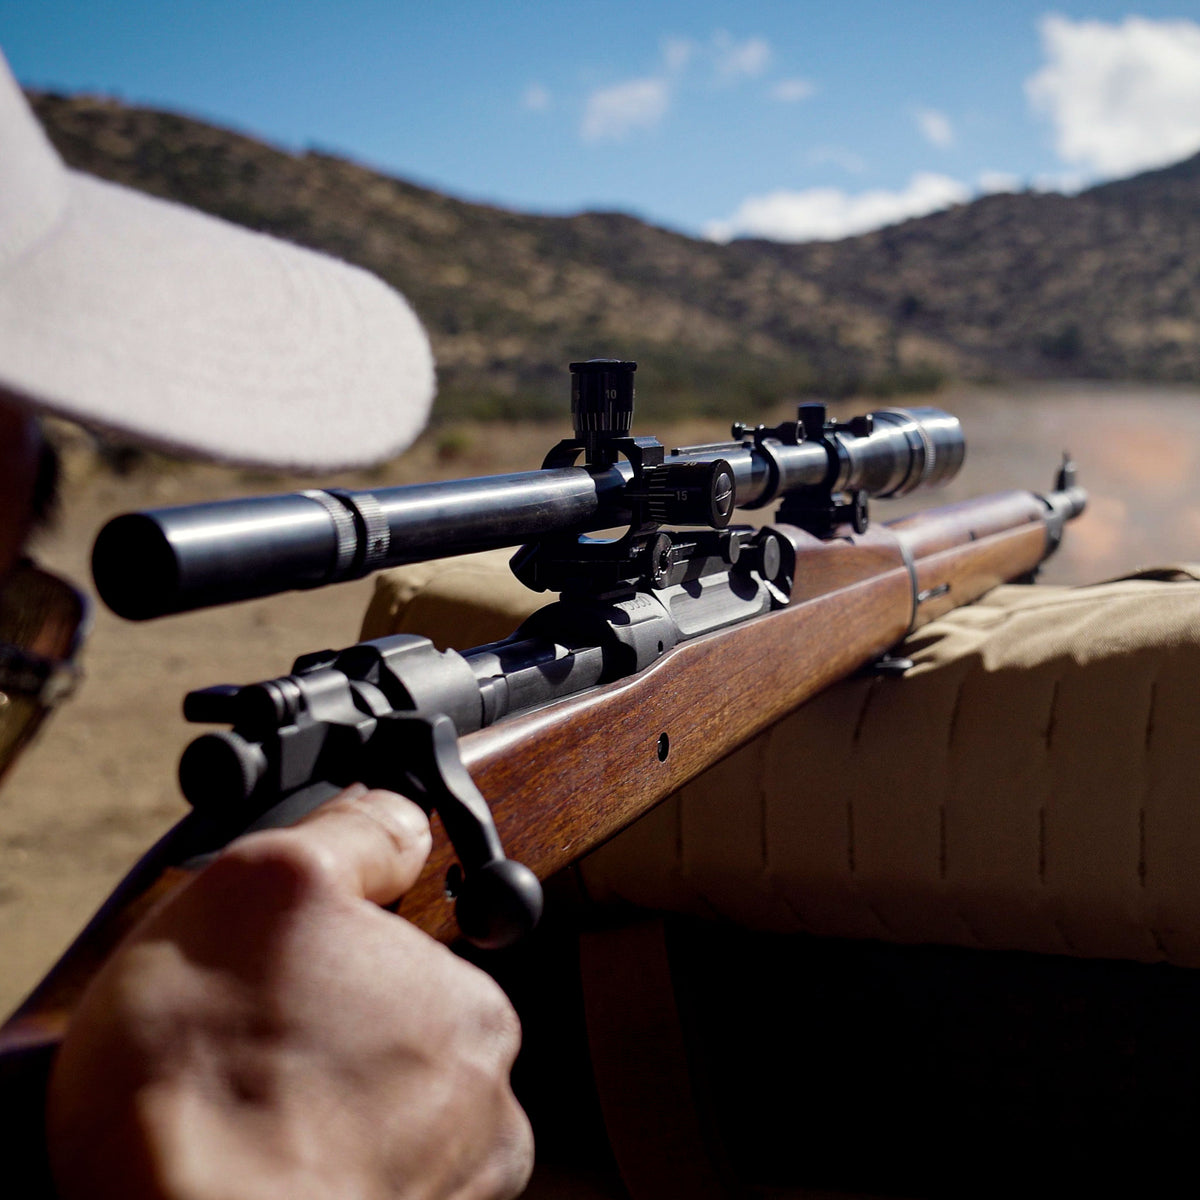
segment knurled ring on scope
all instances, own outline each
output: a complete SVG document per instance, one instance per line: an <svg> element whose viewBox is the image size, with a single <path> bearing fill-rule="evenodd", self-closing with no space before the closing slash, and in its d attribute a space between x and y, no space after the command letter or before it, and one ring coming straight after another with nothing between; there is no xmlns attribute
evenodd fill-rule
<svg viewBox="0 0 1200 1200"><path fill-rule="evenodd" d="M341 501L352 514L357 530L361 552L356 567L356 575L364 575L386 564L390 545L390 525L380 503L374 494L366 491L351 493L338 489L330 489L329 494Z"/></svg>

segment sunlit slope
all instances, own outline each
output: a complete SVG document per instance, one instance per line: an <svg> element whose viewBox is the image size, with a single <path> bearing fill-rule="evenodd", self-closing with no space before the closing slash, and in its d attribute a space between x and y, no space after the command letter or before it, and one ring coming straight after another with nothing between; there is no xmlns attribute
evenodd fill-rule
<svg viewBox="0 0 1200 1200"><path fill-rule="evenodd" d="M646 417L686 411L754 413L764 401L806 393L895 393L926 388L945 378L997 379L1051 377L1200 381L1200 159L1069 197L1033 194L999 195L842 242L791 246L751 240L723 246L682 236L617 213L535 217L459 200L318 152L295 154L186 118L86 97L35 96L34 105L66 160L77 167L348 258L392 281L410 297L431 331L439 364L441 416L561 413L568 359L608 354L639 359L639 402Z"/></svg>

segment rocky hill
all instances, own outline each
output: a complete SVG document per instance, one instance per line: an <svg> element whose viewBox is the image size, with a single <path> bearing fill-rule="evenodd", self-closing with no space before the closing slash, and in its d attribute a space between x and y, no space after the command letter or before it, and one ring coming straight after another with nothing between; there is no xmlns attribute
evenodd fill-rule
<svg viewBox="0 0 1200 1200"><path fill-rule="evenodd" d="M1171 167L1091 189L1073 197L1054 194L993 195L925 218L836 243L789 246L756 242L757 253L890 322L897 340L919 335L949 349L960 369L1009 376L1061 376L1179 382L1200 380L1200 155Z"/></svg>
<svg viewBox="0 0 1200 1200"><path fill-rule="evenodd" d="M68 164L346 258L375 272L405 291L430 329L440 369L440 415L510 416L562 413L568 360L602 354L639 359L639 407L646 416L686 410L753 413L761 402L803 393L888 393L929 388L945 378L1060 377L1200 381L1200 158L1070 197L1041 194L999 195L853 239L795 246L746 239L725 246L688 238L613 212L549 218L467 203L319 152L295 154L174 114L125 107L109 99L36 94L35 108Z"/></svg>

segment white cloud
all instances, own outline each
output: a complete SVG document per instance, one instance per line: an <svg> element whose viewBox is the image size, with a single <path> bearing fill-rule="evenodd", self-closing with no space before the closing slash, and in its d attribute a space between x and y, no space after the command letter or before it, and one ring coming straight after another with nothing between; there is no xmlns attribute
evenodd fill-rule
<svg viewBox="0 0 1200 1200"><path fill-rule="evenodd" d="M921 133L930 143L939 148L947 148L954 144L954 132L951 123L944 113L934 109L919 108L914 111L914 116Z"/></svg>
<svg viewBox="0 0 1200 1200"><path fill-rule="evenodd" d="M522 103L525 108L531 111L545 111L550 107L551 99L549 91L539 83L532 83L525 90L522 97Z"/></svg>
<svg viewBox="0 0 1200 1200"><path fill-rule="evenodd" d="M666 113L670 99L670 90L665 80L653 78L631 80L594 91L587 99L581 131L587 141L622 140L634 129L655 127Z"/></svg>
<svg viewBox="0 0 1200 1200"><path fill-rule="evenodd" d="M761 75L771 59L771 48L764 39L752 37L738 43L727 32L717 31L707 48L683 37L668 37L661 44L661 66L654 74L596 89L587 97L580 133L586 141L622 140L635 130L654 128L665 115L677 90L683 85L685 74L699 52L721 80L728 82ZM532 108L546 107L550 96L536 84L525 93L526 106ZM786 81L794 89L811 86L800 80ZM802 98L798 93L788 98Z"/></svg>
<svg viewBox="0 0 1200 1200"><path fill-rule="evenodd" d="M683 70L692 59L696 51L696 44L690 39L678 37L670 37L663 42L662 47L664 65L669 73L675 74Z"/></svg>
<svg viewBox="0 0 1200 1200"><path fill-rule="evenodd" d="M801 192L779 191L746 199L729 220L710 222L704 231L711 240L724 241L736 236L747 235L786 241L831 240L867 231L964 202L970 197L968 187L946 176L932 173L915 173L902 191L873 190L851 195L837 188L813 188Z"/></svg>
<svg viewBox="0 0 1200 1200"><path fill-rule="evenodd" d="M797 102L811 97L816 91L816 85L810 81L802 78L791 78L778 81L772 86L770 94L773 99L782 102Z"/></svg>
<svg viewBox="0 0 1200 1200"><path fill-rule="evenodd" d="M1015 174L1007 172L990 170L981 173L978 178L978 188L981 194L1009 193L1020 191L1022 187L1021 178Z"/></svg>
<svg viewBox="0 0 1200 1200"><path fill-rule="evenodd" d="M833 164L852 174L860 174L866 170L867 164L865 159L860 155L844 147L829 146L815 148L808 155L808 160L815 165Z"/></svg>
<svg viewBox="0 0 1200 1200"><path fill-rule="evenodd" d="M771 50L768 42L760 37L752 37L740 42L735 41L727 31L718 31L713 37L712 41L717 71L720 76L729 79L760 76L766 69L771 59Z"/></svg>
<svg viewBox="0 0 1200 1200"><path fill-rule="evenodd" d="M1065 162L1104 174L1125 174L1178 160L1200 150L1200 25L1190 20L1152 20L1131 15L1118 24L1048 15L1039 22L1046 64L1025 83L1027 96L1034 110L1049 117L1054 129L1056 150Z"/></svg>

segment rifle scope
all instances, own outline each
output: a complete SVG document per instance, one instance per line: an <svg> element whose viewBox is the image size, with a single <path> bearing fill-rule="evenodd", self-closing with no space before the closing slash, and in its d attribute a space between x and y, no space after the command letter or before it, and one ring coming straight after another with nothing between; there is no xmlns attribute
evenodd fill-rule
<svg viewBox="0 0 1200 1200"><path fill-rule="evenodd" d="M129 619L143 619L362 577L375 570L486 549L514 546L552 535L581 534L645 520L647 488L673 500L685 491L679 481L699 465L716 464L705 477L726 492L732 480L734 505L755 508L810 492L892 497L949 481L961 466L966 448L958 419L936 408L884 409L844 424L827 421L823 405L801 405L799 420L771 428L734 425L732 442L675 449L644 477L633 461L655 440L626 437L632 408L632 363L592 360L572 365L575 438L561 443L547 458L558 463L583 455L584 465L373 490L317 490L150 510L116 517L101 530L93 551L93 573L98 593L115 613ZM666 505L670 524L715 524L710 514L723 505L725 521L732 504L702 495L695 504ZM588 392L601 393L597 402L620 419L597 419Z"/></svg>

